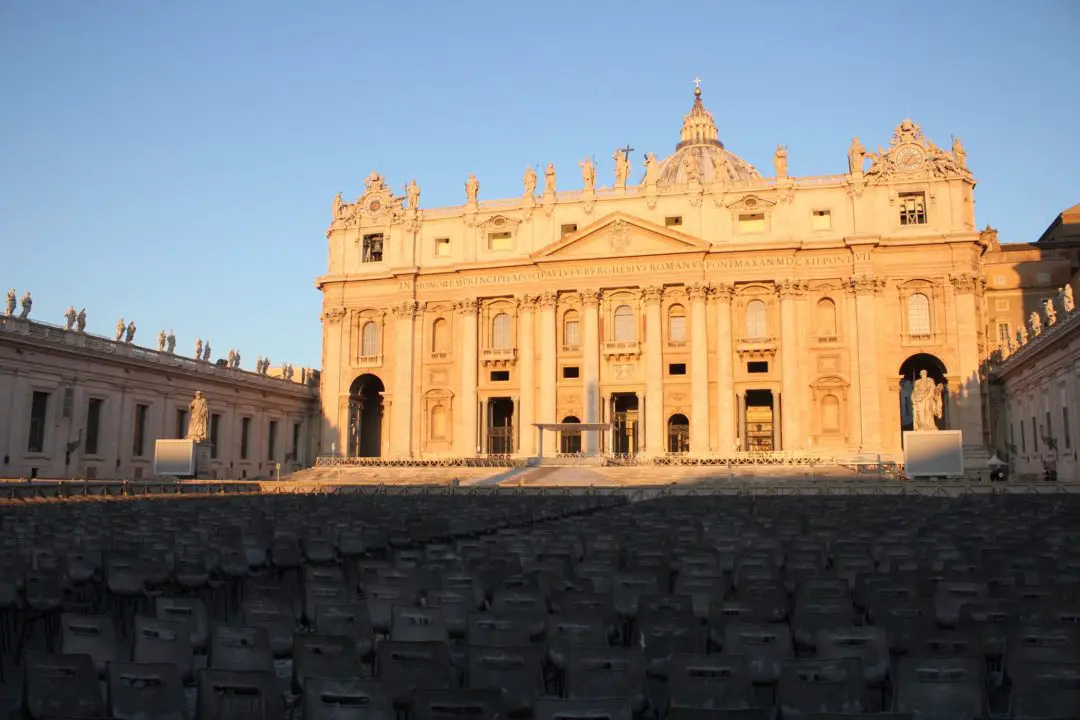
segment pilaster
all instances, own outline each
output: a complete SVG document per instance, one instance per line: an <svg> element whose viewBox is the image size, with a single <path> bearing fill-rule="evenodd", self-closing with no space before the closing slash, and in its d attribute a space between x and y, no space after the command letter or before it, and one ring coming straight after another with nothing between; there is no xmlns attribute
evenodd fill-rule
<svg viewBox="0 0 1080 720"><path fill-rule="evenodd" d="M392 418L393 435L391 445L391 451L396 457L410 458L414 452L412 446L414 410L413 397L415 321L419 304L414 300L406 300L392 307L396 319L395 326L395 412Z"/></svg>
<svg viewBox="0 0 1080 720"><path fill-rule="evenodd" d="M646 454L650 456L664 455L665 450L663 368L662 349L663 343L661 313L663 288L655 286L643 287L642 296L646 311L645 324L648 333L645 344L646 396L645 416Z"/></svg>
<svg viewBox="0 0 1080 720"><path fill-rule="evenodd" d="M461 337L460 396L454 404L457 409L457 416L454 431L455 444L458 456L469 457L478 454L477 403L477 355L478 351L477 314L479 304L476 299L469 298L456 302L454 308L460 317Z"/></svg>
<svg viewBox="0 0 1080 720"><path fill-rule="evenodd" d="M850 278L847 282L847 290L855 295L856 326L856 340L853 347L857 357L861 428L861 449L871 451L881 450L882 444L882 430L877 349L876 316L877 300L885 286L885 281L869 274Z"/></svg>
<svg viewBox="0 0 1080 720"><path fill-rule="evenodd" d="M690 300L691 386L690 452L694 454L704 454L708 452L710 442L708 379L708 341L706 303L710 289L708 285L694 284L687 287L687 293Z"/></svg>
<svg viewBox="0 0 1080 720"><path fill-rule="evenodd" d="M798 340L798 301L805 293L805 282L786 280L780 284L779 291L781 302L781 396L789 403L781 407L781 427L780 450L798 450L804 443L800 433L798 405L799 391L800 359Z"/></svg>
<svg viewBox="0 0 1080 720"><path fill-rule="evenodd" d="M717 376L717 410L718 430L716 451L723 454L730 453L735 449L736 435L736 413L733 380L733 359L731 313L731 301L733 294L733 286L726 284L719 284L712 289L716 307L716 332L715 345Z"/></svg>
<svg viewBox="0 0 1080 720"><path fill-rule="evenodd" d="M518 452L526 456L535 455L535 401L536 386L535 379L535 333L534 320L538 299L536 295L525 295L519 299L518 328L518 341L520 353L519 368L519 401L514 404L518 417L516 421L519 439Z"/></svg>
<svg viewBox="0 0 1080 720"><path fill-rule="evenodd" d="M599 358L600 350L599 327L599 305L603 294L597 290L582 290L581 295L583 310L584 357L583 362L584 409L584 423L598 423L599 399ZM597 432L583 433L584 453L593 454L597 449Z"/></svg>

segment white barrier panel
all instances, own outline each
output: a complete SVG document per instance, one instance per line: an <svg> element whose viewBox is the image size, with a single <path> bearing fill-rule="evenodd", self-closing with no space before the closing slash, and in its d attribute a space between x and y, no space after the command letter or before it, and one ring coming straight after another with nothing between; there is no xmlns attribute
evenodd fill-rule
<svg viewBox="0 0 1080 720"><path fill-rule="evenodd" d="M962 439L962 430L943 430L941 431L906 431L903 434L905 459L905 471L911 478L924 477L945 477L960 476L964 474Z"/></svg>
<svg viewBox="0 0 1080 720"><path fill-rule="evenodd" d="M194 440L182 439L158 439L155 444L154 467L155 476L192 477L196 474L195 470L196 446Z"/></svg>

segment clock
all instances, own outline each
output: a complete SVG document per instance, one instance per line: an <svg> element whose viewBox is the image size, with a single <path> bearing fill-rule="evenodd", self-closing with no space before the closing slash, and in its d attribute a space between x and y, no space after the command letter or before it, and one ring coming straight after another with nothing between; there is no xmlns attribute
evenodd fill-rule
<svg viewBox="0 0 1080 720"><path fill-rule="evenodd" d="M370 212L377 212L381 207L381 200L375 199L369 203L368 208Z"/></svg>
<svg viewBox="0 0 1080 720"><path fill-rule="evenodd" d="M894 161L897 169L903 172L914 172L922 168L925 161L925 153L921 148L913 144L905 144L896 149L893 154Z"/></svg>

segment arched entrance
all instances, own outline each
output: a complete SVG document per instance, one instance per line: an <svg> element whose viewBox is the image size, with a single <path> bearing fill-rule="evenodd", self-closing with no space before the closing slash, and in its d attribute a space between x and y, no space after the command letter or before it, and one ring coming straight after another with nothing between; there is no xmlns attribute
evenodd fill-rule
<svg viewBox="0 0 1080 720"><path fill-rule="evenodd" d="M946 377L947 370L943 362L933 354L919 353L908 357L899 368L900 382L899 398L901 425L902 431L914 430L914 411L912 399L915 381L918 380L923 370L938 384L942 386L942 416L935 420L938 430L949 429L951 422L949 415L949 389Z"/></svg>
<svg viewBox="0 0 1080 720"><path fill-rule="evenodd" d="M560 434L560 448L559 452L562 454L580 454L582 449L582 440L580 431L562 431ZM581 423L580 419L575 416L567 416L560 421L563 423Z"/></svg>
<svg viewBox="0 0 1080 720"><path fill-rule="evenodd" d="M383 411L382 393L386 389L381 379L372 374L363 374L355 379L350 387L349 400L348 443L348 457L379 457L381 453L381 435Z"/></svg>
<svg viewBox="0 0 1080 720"><path fill-rule="evenodd" d="M689 453L689 420L684 414L674 414L669 418L667 426L667 452L672 453Z"/></svg>

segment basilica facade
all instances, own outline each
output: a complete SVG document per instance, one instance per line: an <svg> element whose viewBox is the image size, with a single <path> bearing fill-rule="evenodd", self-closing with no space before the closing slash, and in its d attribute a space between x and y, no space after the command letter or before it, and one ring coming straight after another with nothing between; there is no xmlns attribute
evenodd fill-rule
<svg viewBox="0 0 1080 720"><path fill-rule="evenodd" d="M884 148L868 153L856 136L847 150L847 173L805 177L788 176L786 147L777 147L771 172L761 172L726 148L698 89L672 153L663 159L649 152L636 174L627 148L614 151L614 176L606 183L591 160L567 172L526 170L519 197L484 200L478 177L468 176L461 206L424 208L415 180L400 197L373 171L356 202L334 201L327 272L316 281L323 294L322 449L343 456L423 459L538 454L540 439L535 423L605 423L603 433L546 432L544 452L649 455L723 456L747 452L878 453L899 456L903 430L912 428L911 387L923 369L944 388L939 428L962 430L965 454L975 465L986 458L984 359L988 351L983 256L992 237L975 226L972 174L961 142L940 149L909 119L879 136Z"/></svg>

